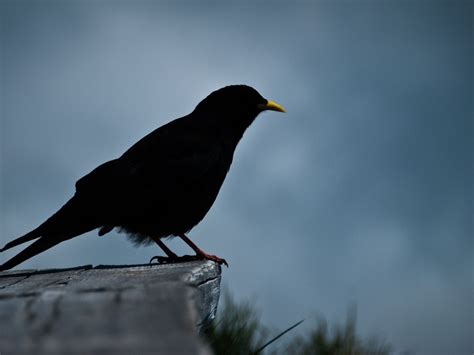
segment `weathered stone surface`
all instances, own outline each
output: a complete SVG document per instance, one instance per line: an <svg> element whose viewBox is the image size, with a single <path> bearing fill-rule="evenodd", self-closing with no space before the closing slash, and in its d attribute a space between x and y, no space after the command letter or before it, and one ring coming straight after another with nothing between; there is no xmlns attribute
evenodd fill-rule
<svg viewBox="0 0 474 355"><path fill-rule="evenodd" d="M210 350L201 340L198 333L200 327L204 327L214 318L218 303L221 269L217 264L209 261L197 261L184 263L163 265L110 266L85 266L71 269L51 270L30 270L0 273L0 353L5 354L185 354L209 354Z"/></svg>

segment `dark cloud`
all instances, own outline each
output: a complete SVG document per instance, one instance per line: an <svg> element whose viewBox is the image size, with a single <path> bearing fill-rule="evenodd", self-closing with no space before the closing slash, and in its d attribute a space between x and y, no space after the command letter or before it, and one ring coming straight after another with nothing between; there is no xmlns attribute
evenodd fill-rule
<svg viewBox="0 0 474 355"><path fill-rule="evenodd" d="M204 221L191 234L203 248L226 258L232 266L223 277L238 297L254 297L263 309L264 319L279 328L319 311L332 319L342 319L349 304L357 303L361 332L382 334L399 349L412 349L421 354L469 353L472 330L472 109L472 2L330 2L268 5L247 3L191 5L160 2L4 2L0 5L2 17L1 210L1 239L2 243L31 229L56 210L73 192L73 182L97 165L116 156L149 131L175 117L186 114L210 91L231 83L248 83L289 110L285 116L263 113L245 135L218 200ZM99 238L94 233L72 240L25 263L24 267L70 266L88 263L135 263L145 261L157 251L154 247L134 249L120 234ZM171 245L182 252L189 252L175 240Z"/></svg>

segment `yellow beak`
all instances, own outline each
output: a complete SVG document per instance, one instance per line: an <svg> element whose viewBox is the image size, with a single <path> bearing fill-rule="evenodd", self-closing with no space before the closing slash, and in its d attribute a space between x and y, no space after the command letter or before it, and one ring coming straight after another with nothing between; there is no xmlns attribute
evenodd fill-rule
<svg viewBox="0 0 474 355"><path fill-rule="evenodd" d="M260 104L259 103L258 108L263 111L265 110L269 110L281 112L286 112L286 110L280 105L273 101L267 100L267 103L265 104Z"/></svg>

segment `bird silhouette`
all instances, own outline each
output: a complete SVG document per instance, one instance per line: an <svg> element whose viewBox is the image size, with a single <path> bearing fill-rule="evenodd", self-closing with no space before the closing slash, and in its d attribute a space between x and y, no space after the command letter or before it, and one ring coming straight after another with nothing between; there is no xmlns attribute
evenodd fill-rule
<svg viewBox="0 0 474 355"><path fill-rule="evenodd" d="M231 85L213 92L198 104L190 114L172 121L158 128L137 142L120 157L102 164L76 182L74 196L54 214L35 229L5 245L0 252L29 241L35 240L32 244L0 266L0 271L9 269L38 254L60 243L95 229L99 229L98 234L103 235L118 227L137 245L155 243L166 253L168 261L180 261L179 257L164 244L161 238L178 236L196 252L194 259L206 259L228 265L224 259L205 253L185 235L203 219L213 204L231 165L236 147L245 132L260 112L267 110L286 112L281 106L264 98L254 88L244 85Z"/></svg>

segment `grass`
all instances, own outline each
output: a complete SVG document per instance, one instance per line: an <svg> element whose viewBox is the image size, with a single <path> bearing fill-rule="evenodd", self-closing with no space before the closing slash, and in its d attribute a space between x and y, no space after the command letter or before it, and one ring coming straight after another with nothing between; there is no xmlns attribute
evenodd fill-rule
<svg viewBox="0 0 474 355"><path fill-rule="evenodd" d="M389 355L394 353L391 345L374 337L367 339L361 338L356 331L356 315L355 308L349 311L345 323L336 325L330 329L327 321L323 318L318 319L305 335L292 336L290 332L284 335L285 339L284 343L280 338L259 351L262 346L279 334L278 333L270 335L268 328L260 322L260 314L250 302L246 301L237 303L228 292L224 292L223 306L214 322L205 333L205 337L216 355L242 355L265 354L277 355L281 354L296 355Z"/></svg>

